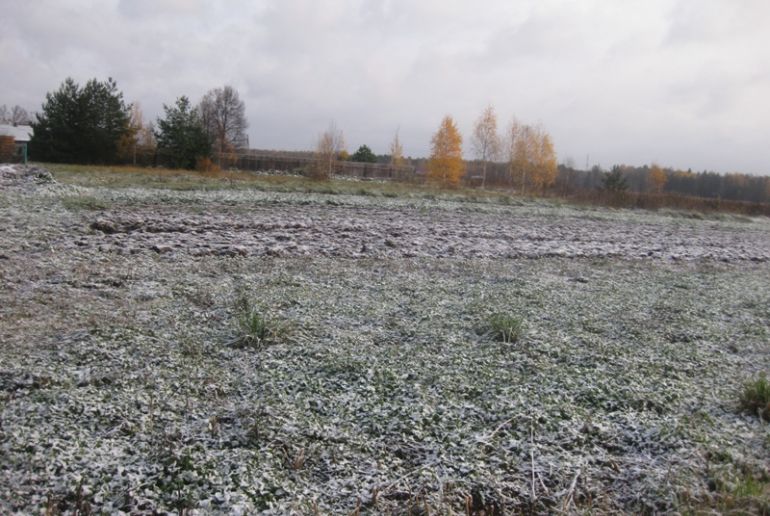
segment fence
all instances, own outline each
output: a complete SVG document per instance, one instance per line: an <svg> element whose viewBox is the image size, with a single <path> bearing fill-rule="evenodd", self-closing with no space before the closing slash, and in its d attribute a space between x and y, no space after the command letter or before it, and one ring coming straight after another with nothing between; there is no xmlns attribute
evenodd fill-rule
<svg viewBox="0 0 770 516"><path fill-rule="evenodd" d="M247 152L249 153L224 153L213 158L213 162L217 164L222 168L234 168L239 170L260 171L278 171L304 173L316 163L311 153L288 153L284 155L275 152L265 153ZM366 179L409 181L414 181L420 178L413 166L396 166L388 164L341 161L335 161L333 170L336 175Z"/></svg>
<svg viewBox="0 0 770 516"><path fill-rule="evenodd" d="M316 163L312 153L308 152L246 151L247 152L215 154L210 161L224 170L231 169L246 171L274 171L305 174ZM333 166L335 175L364 179L387 180L410 182L421 181L423 177L414 166L397 166L379 163L368 163L344 161L336 161ZM122 160L123 163L141 166L172 166L173 157L161 151L148 149L137 151Z"/></svg>

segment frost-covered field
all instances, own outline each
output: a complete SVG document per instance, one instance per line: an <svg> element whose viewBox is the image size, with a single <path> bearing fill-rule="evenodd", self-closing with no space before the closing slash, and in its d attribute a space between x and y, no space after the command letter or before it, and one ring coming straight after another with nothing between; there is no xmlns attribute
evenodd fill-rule
<svg viewBox="0 0 770 516"><path fill-rule="evenodd" d="M93 188L62 185L6 165L0 177L0 513L92 511L311 514L505 514L519 512L626 512L721 508L738 497L749 511L766 510L770 425L737 409L742 382L770 369L770 220L586 209L532 201L305 194L247 190L187 191ZM238 313L248 303L285 331L262 347L236 347ZM489 317L498 312L523 319L524 331L517 343L499 342L489 331Z"/></svg>

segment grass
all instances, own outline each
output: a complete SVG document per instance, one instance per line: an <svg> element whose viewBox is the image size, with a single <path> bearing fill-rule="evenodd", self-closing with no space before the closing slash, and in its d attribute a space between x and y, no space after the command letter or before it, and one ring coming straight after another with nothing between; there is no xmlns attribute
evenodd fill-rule
<svg viewBox="0 0 770 516"><path fill-rule="evenodd" d="M36 163L51 171L57 181L67 184L90 187L167 189L174 190L199 190L250 189L275 192L313 193L333 195L355 195L392 198L449 199L460 202L519 205L519 198L533 203L532 196L520 196L494 189L482 190L467 187L445 188L435 184L335 178L327 181L319 181L297 174L261 174L244 171L200 171L145 167ZM579 206L605 207L657 211L676 217L720 220L724 217L739 222L752 222L751 216L770 216L770 205L766 204L687 197L670 194L628 193L620 195L597 191L588 191L559 196L553 192L545 194L549 203Z"/></svg>
<svg viewBox="0 0 770 516"><path fill-rule="evenodd" d="M237 342L240 347L261 347L263 343L267 342L271 335L270 324L266 317L262 315L259 311L253 310L239 315L237 322L240 333Z"/></svg>
<svg viewBox="0 0 770 516"><path fill-rule="evenodd" d="M745 383L740 398L740 406L743 411L753 414L766 421L770 421L770 381L768 381L767 375L763 373L758 378L749 381Z"/></svg>
<svg viewBox="0 0 770 516"><path fill-rule="evenodd" d="M234 347L260 349L268 345L283 341L289 335L289 328L286 323L266 316L263 310L256 306L247 298L241 297L236 304L237 313L236 320L237 335L233 342Z"/></svg>
<svg viewBox="0 0 770 516"><path fill-rule="evenodd" d="M285 513L315 506L318 513L348 514L363 502L362 513L406 513L413 499L438 514L544 512L627 513L675 512L674 495L688 490L695 508L760 514L767 497L768 426L722 410L738 401L741 374L748 369L770 371L767 344L756 331L766 322L770 287L767 264L675 263L616 258L466 259L221 256L180 253L172 261L148 251L126 256L101 250L98 234L75 252L44 251L54 243L78 238L87 226L69 215L59 222L38 207L55 203L79 188L47 189L40 198L3 196L14 209L3 209L5 237L0 275L10 287L0 290L3 319L0 382L4 445L1 513L32 512L44 505L46 493L75 509L77 478L94 512L211 511L213 493L233 493L221 513L242 502L243 511ZM457 196L460 190L435 193L418 186L344 180L316 183L297 177L246 177L171 171L94 170L60 173L74 181L156 181L157 190L136 195L98 186L88 193L106 201L119 217L142 216L152 210L173 214L168 198L191 198L212 214L226 212L250 227L261 214L231 210L229 195L169 195L162 188L314 189L334 193L387 190L396 196ZM534 229L563 215L534 203L514 214L529 217ZM445 216L475 225L493 222L465 205ZM74 382L85 366L117 378L110 384ZM432 212L431 204L417 201L391 213ZM382 196L359 198L359 204L392 207ZM713 245L736 245L727 232L718 231ZM233 239L226 226L214 225L213 239ZM756 238L767 239L766 225L755 224ZM494 337L527 345L489 343ZM300 328L285 336L286 320ZM388 227L375 226L384 244ZM334 194L320 201L348 202ZM76 197L74 210L91 203ZM103 281L92 281L94 263ZM129 475L114 474L129 463ZM234 290L243 300L232 306ZM596 210L590 216L616 217Z"/></svg>
<svg viewBox="0 0 770 516"><path fill-rule="evenodd" d="M716 492L713 499L709 501L699 500L692 500L688 503L683 503L680 509L682 513L696 515L716 512L720 514L755 514L766 515L770 514L770 483L766 476L757 476L750 474L742 474L730 481L716 481Z"/></svg>
<svg viewBox="0 0 770 516"><path fill-rule="evenodd" d="M101 211L109 209L110 205L103 200L97 198L92 196L71 196L69 197L64 197L61 201L63 206L70 211Z"/></svg>
<svg viewBox="0 0 770 516"><path fill-rule="evenodd" d="M523 335L524 329L523 318L509 314L499 313L491 316L488 322L489 330L496 339L506 343L513 343L518 342Z"/></svg>
<svg viewBox="0 0 770 516"><path fill-rule="evenodd" d="M119 188L142 188L180 190L230 190L249 189L273 192L308 193L335 195L352 195L393 198L420 198L429 200L443 198L464 202L511 203L507 196L495 191L482 191L464 188L446 189L434 184L422 184L391 181L369 181L337 178L327 181L318 181L300 175L278 174L260 174L241 171L217 171L205 172L188 170L118 166L64 164L39 164L52 172L55 179L62 183L86 187Z"/></svg>

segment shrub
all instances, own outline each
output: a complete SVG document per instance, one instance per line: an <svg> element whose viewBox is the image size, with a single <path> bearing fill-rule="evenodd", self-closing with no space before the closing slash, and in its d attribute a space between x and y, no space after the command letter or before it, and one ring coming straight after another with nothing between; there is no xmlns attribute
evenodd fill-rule
<svg viewBox="0 0 770 516"><path fill-rule="evenodd" d="M749 381L744 384L743 391L740 398L740 406L743 411L756 415L762 419L770 422L770 382L767 377L763 372L757 379Z"/></svg>
<svg viewBox="0 0 770 516"><path fill-rule="evenodd" d="M215 163L208 157L198 157L195 161L195 169L200 172L220 172L220 167Z"/></svg>
<svg viewBox="0 0 770 516"><path fill-rule="evenodd" d="M508 314L497 313L491 316L489 320L489 328L493 336L498 340L508 343L513 343L518 341L523 334L524 326L522 318Z"/></svg>

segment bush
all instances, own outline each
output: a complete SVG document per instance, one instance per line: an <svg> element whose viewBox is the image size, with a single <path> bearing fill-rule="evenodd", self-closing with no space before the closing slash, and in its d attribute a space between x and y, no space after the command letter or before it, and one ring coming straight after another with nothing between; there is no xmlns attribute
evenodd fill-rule
<svg viewBox="0 0 770 516"><path fill-rule="evenodd" d="M220 172L220 167L215 163L208 157L198 157L195 161L195 169L200 172Z"/></svg>
<svg viewBox="0 0 770 516"><path fill-rule="evenodd" d="M749 381L744 384L743 391L740 398L740 405L742 410L757 416L762 419L770 422L770 382L763 372L757 379Z"/></svg>

